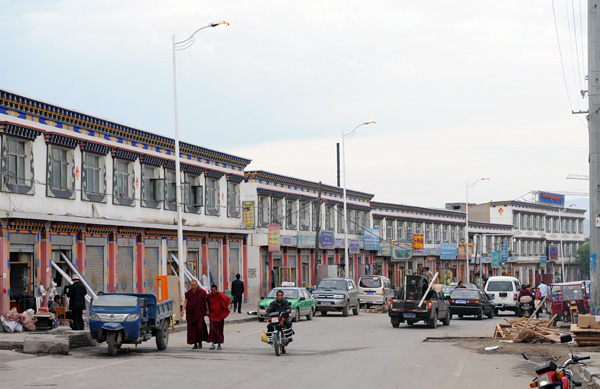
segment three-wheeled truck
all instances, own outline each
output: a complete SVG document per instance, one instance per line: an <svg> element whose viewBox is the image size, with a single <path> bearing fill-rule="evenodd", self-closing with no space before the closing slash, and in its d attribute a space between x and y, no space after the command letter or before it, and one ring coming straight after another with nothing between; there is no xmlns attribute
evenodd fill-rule
<svg viewBox="0 0 600 389"><path fill-rule="evenodd" d="M99 342L107 342L109 355L115 356L122 344L137 344L155 337L157 348L162 351L167 348L169 333L169 325L173 315L173 300L158 302L155 294L127 293L106 293L92 299L89 308L89 324L91 337Z"/></svg>

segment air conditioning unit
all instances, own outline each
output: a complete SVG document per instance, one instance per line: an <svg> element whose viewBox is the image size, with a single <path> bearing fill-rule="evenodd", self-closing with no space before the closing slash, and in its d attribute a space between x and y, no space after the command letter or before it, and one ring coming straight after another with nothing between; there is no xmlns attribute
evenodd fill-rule
<svg viewBox="0 0 600 389"><path fill-rule="evenodd" d="M150 179L152 201L157 201L159 202L164 200L164 180L162 179Z"/></svg>

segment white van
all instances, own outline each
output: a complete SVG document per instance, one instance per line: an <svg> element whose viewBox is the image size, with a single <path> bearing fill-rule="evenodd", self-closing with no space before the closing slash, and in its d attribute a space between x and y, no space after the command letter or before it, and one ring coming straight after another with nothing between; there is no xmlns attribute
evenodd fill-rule
<svg viewBox="0 0 600 389"><path fill-rule="evenodd" d="M386 277L378 275L371 275L369 276L362 276L359 280L358 290L360 302L360 304L369 307L372 305L381 305L386 304L388 300L393 298L395 289L392 285L390 280Z"/></svg>
<svg viewBox="0 0 600 389"><path fill-rule="evenodd" d="M494 308L494 314L497 315L499 310L512 310L516 315L520 315L519 304L519 294L521 287L521 283L517 278L505 276L491 276L488 280L485 286L485 291L490 297L493 296Z"/></svg>

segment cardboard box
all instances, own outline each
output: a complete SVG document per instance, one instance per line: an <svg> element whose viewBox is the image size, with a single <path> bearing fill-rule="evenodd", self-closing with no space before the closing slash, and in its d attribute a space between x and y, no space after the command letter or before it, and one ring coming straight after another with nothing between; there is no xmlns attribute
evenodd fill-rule
<svg viewBox="0 0 600 389"><path fill-rule="evenodd" d="M578 318L578 327L583 328L585 328L600 329L600 316L588 315L579 315Z"/></svg>

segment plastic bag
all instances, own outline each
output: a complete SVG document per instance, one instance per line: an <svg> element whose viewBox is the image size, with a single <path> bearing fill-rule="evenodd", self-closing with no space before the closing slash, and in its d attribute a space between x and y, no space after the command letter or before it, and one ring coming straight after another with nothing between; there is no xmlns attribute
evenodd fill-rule
<svg viewBox="0 0 600 389"><path fill-rule="evenodd" d="M18 322L14 321L10 321L6 320L3 316L0 318L2 326L6 332L11 333L13 333L15 330L16 325L19 324Z"/></svg>
<svg viewBox="0 0 600 389"><path fill-rule="evenodd" d="M25 315L31 319L32 320L36 319L35 318L35 313L33 309L29 309L27 310L21 314L21 316Z"/></svg>
<svg viewBox="0 0 600 389"><path fill-rule="evenodd" d="M16 322L20 321L20 314L18 313L16 308L13 308L8 312L7 317L7 321L16 321Z"/></svg>
<svg viewBox="0 0 600 389"><path fill-rule="evenodd" d="M23 332L23 325L19 322L14 322L15 324L14 332L20 333Z"/></svg>
<svg viewBox="0 0 600 389"><path fill-rule="evenodd" d="M32 320L32 319L28 314L24 313L21 316L21 320L20 322L25 329L29 331L35 331L36 328L35 323L35 319Z"/></svg>
<svg viewBox="0 0 600 389"><path fill-rule="evenodd" d="M261 341L265 343L268 343L268 337L266 333L264 331L261 335Z"/></svg>

